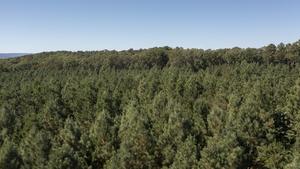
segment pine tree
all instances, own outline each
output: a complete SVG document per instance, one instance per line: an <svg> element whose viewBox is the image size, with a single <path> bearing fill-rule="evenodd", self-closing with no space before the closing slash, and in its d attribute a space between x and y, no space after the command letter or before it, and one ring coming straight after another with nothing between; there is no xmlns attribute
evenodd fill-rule
<svg viewBox="0 0 300 169"><path fill-rule="evenodd" d="M58 137L54 141L52 149L49 156L49 161L48 166L49 168L58 169L73 169L88 168L88 165L86 160L86 156L84 148L86 146L82 146L81 141L81 132L79 128L77 123L72 119L68 118L65 123L64 128L60 130Z"/></svg>
<svg viewBox="0 0 300 169"><path fill-rule="evenodd" d="M2 107L0 104L0 129L1 135L3 134L8 135L12 134L14 126L15 120L15 115L13 111L12 110L14 109L3 105ZM1 137L0 139L0 144L1 142Z"/></svg>
<svg viewBox="0 0 300 169"><path fill-rule="evenodd" d="M45 131L42 131L38 130L36 126L33 126L29 132L20 144L20 152L23 162L23 167L26 168L31 168L36 169L41 168L45 168L46 164L47 164L48 156L51 146L51 141L49 132Z"/></svg>
<svg viewBox="0 0 300 169"><path fill-rule="evenodd" d="M196 169L197 167L197 152L196 141L192 136L188 136L184 142L183 141L181 145L179 145L175 156L174 161L171 167L173 169Z"/></svg>
<svg viewBox="0 0 300 169"><path fill-rule="evenodd" d="M211 169L209 168L218 169L232 169L241 168L241 167L243 163L243 154L244 150L243 147L239 146L239 142L234 134L228 134L224 136L220 135L220 136L216 135L211 138L207 140L208 144L202 151L201 154L201 158L199 162L199 168L204 168Z"/></svg>
<svg viewBox="0 0 300 169"><path fill-rule="evenodd" d="M292 89L291 89L290 93L287 98L288 98L286 107L285 108L287 115L289 115L290 119L292 119L291 126L293 132L290 133L289 137L293 138L295 139L295 143L292 148L293 151L291 152L293 153L291 162L288 164L287 164L286 168L291 169L295 169L300 166L300 141L300 95L300 80L299 78L296 82L296 83Z"/></svg>
<svg viewBox="0 0 300 169"><path fill-rule="evenodd" d="M110 159L114 150L114 147L117 142L117 138L116 137L117 133L117 129L114 125L114 120L109 112L105 110L104 110L100 112L99 112L94 123L93 124L90 129L90 137L93 143L94 147L93 159L93 163L97 163L94 165L104 166L105 162L109 159Z"/></svg>
<svg viewBox="0 0 300 169"><path fill-rule="evenodd" d="M120 163L123 168L141 169L146 168L151 168L154 166L153 161L153 155L152 157L153 151L153 140L150 132L151 128L149 119L140 107L133 102L129 104L127 108L122 117L119 132L120 142L120 148L119 152L120 158Z"/></svg>
<svg viewBox="0 0 300 169"><path fill-rule="evenodd" d="M16 147L12 141L10 140L5 139L3 144L1 145L0 150L0 168L3 169L19 169L22 164L22 161L18 151Z"/></svg>
<svg viewBox="0 0 300 169"><path fill-rule="evenodd" d="M192 118L191 111L186 109L184 109L184 106L180 104L175 102L175 100L169 101L169 102L167 106L167 110L166 110L169 115L167 119L163 125L162 126L163 129L161 134L158 137L157 141L160 153L159 154L161 162L160 162L162 166L170 167L174 161L176 153L177 150L179 145L183 144L184 140L187 138L190 133L193 133L192 124Z"/></svg>

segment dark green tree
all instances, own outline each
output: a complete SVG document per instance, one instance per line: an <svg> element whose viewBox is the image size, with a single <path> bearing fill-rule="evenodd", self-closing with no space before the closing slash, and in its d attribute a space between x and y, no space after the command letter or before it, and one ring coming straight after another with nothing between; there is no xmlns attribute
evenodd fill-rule
<svg viewBox="0 0 300 169"><path fill-rule="evenodd" d="M120 143L119 156L120 154L120 163L122 168L130 168L134 169L134 168L138 169L145 168L154 168L153 150L153 139L151 135L151 128L149 119L142 109L134 102L133 102L128 105L122 117L119 131Z"/></svg>
<svg viewBox="0 0 300 169"><path fill-rule="evenodd" d="M22 161L18 151L14 143L10 140L5 139L3 144L1 145L0 150L0 168L7 169L18 169L21 167L22 163Z"/></svg>
<svg viewBox="0 0 300 169"><path fill-rule="evenodd" d="M104 110L100 112L99 112L96 118L94 123L92 125L90 131L90 137L92 141L94 146L93 161L94 165L104 166L107 160L111 158L115 149L115 147L118 141L116 135L117 137L117 128L114 124L114 120L110 113L108 111Z"/></svg>

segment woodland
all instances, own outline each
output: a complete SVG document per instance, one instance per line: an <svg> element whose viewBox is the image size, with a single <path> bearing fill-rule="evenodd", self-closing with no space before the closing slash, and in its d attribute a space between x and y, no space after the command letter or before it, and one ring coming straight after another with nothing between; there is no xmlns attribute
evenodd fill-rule
<svg viewBox="0 0 300 169"><path fill-rule="evenodd" d="M288 44L272 44L259 48L234 48L210 50L163 47L136 50L132 49L121 51L81 51L75 52L65 51L47 52L0 60L0 169L160 169L296 169L300 169L300 41Z"/></svg>

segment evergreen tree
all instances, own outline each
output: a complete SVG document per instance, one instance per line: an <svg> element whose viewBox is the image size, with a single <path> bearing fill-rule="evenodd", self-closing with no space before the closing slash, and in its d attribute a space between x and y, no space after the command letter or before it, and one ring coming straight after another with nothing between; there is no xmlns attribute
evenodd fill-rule
<svg viewBox="0 0 300 169"><path fill-rule="evenodd" d="M90 132L90 137L94 145L93 161L98 165L103 166L107 160L111 158L113 152L118 140L117 139L116 137L117 133L117 129L114 125L114 120L109 112L105 110L104 110L99 113L98 114L94 123L91 127Z"/></svg>
<svg viewBox="0 0 300 169"><path fill-rule="evenodd" d="M234 134L230 135L229 134L224 136L218 136L218 135L211 137L213 138L208 139L208 144L203 150L201 154L201 158L199 162L199 168L204 168L225 169L230 169L243 168L243 154L244 150L243 147L239 146L239 142Z"/></svg>
<svg viewBox="0 0 300 169"><path fill-rule="evenodd" d="M26 136L22 141L20 144L20 154L22 158L23 162L23 168L33 168L31 169L45 168L46 164L47 164L49 152L51 147L51 143L50 134L47 132L38 130L37 127L32 127L28 134Z"/></svg>
<svg viewBox="0 0 300 169"><path fill-rule="evenodd" d="M196 169L197 167L197 153L196 140L191 136L190 136L186 138L186 140L180 145L179 145L175 156L174 161L171 167L173 169Z"/></svg>
<svg viewBox="0 0 300 169"><path fill-rule="evenodd" d="M290 117L291 120L292 118L291 127L293 132L290 132L288 136L295 139L295 143L292 148L292 161L288 164L286 168L292 169L296 169L300 165L299 161L300 155L300 113L300 80L298 79L295 84L293 88L291 90L289 95L288 96L287 104L285 108L285 109Z"/></svg>
<svg viewBox="0 0 300 169"><path fill-rule="evenodd" d="M81 139L81 132L76 122L75 123L73 119L68 118L65 123L64 127L60 132L53 145L52 151L50 152L49 159L49 163L48 167L50 168L57 169L74 169L87 168L88 166L87 162L85 159L85 151L80 141Z"/></svg>
<svg viewBox="0 0 300 169"><path fill-rule="evenodd" d="M5 139L3 144L1 145L0 150L0 168L3 169L19 169L22 164L22 160L21 159L18 151L15 145L13 144L11 140L9 140Z"/></svg>
<svg viewBox="0 0 300 169"><path fill-rule="evenodd" d="M149 119L146 114L144 114L142 109L134 102L129 104L124 113L122 117L119 132L120 142L120 149L119 151L121 167L124 168L141 169L146 168L150 168L154 167L152 152L153 147L153 140L150 132L151 128Z"/></svg>

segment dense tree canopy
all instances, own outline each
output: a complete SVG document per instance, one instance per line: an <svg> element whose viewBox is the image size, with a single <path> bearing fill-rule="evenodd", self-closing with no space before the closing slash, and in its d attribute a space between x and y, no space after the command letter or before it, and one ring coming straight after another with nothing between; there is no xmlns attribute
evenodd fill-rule
<svg viewBox="0 0 300 169"><path fill-rule="evenodd" d="M172 48L166 47L136 50L112 51L70 52L66 51L48 52L14 58L0 60L0 169L29 169L33 168L74 169L122 168L143 169L152 168L193 169L199 168L210 169L241 169L246 168L259 169L298 169L300 164L300 41L290 44L269 45L260 49L249 48L245 49L239 48L211 50Z"/></svg>

